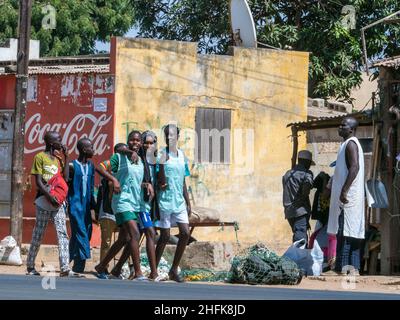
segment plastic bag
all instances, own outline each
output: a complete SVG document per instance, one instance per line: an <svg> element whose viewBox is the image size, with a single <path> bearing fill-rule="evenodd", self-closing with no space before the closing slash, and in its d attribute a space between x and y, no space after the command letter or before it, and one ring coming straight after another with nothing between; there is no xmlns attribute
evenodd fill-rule
<svg viewBox="0 0 400 320"><path fill-rule="evenodd" d="M12 265L16 265L18 266L22 265L22 261L20 253L20 249L15 240L12 236L6 236L0 243L0 264Z"/></svg>
<svg viewBox="0 0 400 320"><path fill-rule="evenodd" d="M324 259L324 255L323 252L320 247L317 240L315 240L314 245L312 250L311 248L311 256L313 260L312 270L312 274L315 276L317 276L321 275L322 271L322 267Z"/></svg>
<svg viewBox="0 0 400 320"><path fill-rule="evenodd" d="M322 269L323 257L323 253L317 241L315 241L313 249L305 249L306 242L305 239L301 239L301 240L294 242L288 249L283 256L288 258L295 262L301 270L302 269L305 275L309 275L320 276Z"/></svg>

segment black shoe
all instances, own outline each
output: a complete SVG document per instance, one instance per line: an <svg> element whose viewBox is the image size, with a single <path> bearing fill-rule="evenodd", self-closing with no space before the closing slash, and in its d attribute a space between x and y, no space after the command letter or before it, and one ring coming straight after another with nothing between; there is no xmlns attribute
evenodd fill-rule
<svg viewBox="0 0 400 320"><path fill-rule="evenodd" d="M198 240L193 237L191 235L188 242L188 246L189 245L192 243L197 241Z"/></svg>
<svg viewBox="0 0 400 320"><path fill-rule="evenodd" d="M27 275L41 276L40 275L40 273L34 268L27 268L26 276Z"/></svg>

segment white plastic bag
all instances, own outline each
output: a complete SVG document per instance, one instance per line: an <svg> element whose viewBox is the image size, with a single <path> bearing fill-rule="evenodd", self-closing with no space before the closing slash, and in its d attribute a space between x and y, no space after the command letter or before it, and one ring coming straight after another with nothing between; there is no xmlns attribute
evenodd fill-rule
<svg viewBox="0 0 400 320"><path fill-rule="evenodd" d="M283 256L288 258L295 262L298 266L303 271L306 276L312 276L310 275L319 276L322 270L323 257L323 253L317 242L315 240L313 249L305 249L306 242L305 239L301 239L301 240L294 242L288 249Z"/></svg>
<svg viewBox="0 0 400 320"><path fill-rule="evenodd" d="M319 245L317 240L314 241L313 249L311 249L311 256L313 260L312 270L312 274L315 276L320 276L322 272L322 268L324 257L323 251L321 249Z"/></svg>
<svg viewBox="0 0 400 320"><path fill-rule="evenodd" d="M18 266L22 265L22 261L20 253L20 249L15 240L12 236L6 236L0 243L0 264L12 265L16 265Z"/></svg>

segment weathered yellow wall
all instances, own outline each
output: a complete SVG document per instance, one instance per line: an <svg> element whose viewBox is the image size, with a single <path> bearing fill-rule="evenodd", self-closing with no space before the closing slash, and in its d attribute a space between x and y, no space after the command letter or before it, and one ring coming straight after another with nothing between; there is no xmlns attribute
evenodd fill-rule
<svg viewBox="0 0 400 320"><path fill-rule="evenodd" d="M254 168L247 161L247 170L239 164L245 159L236 156L240 142L231 135L231 164L195 164L188 182L193 189L196 205L218 208L224 221L238 221L240 225L239 237L240 243L252 243L262 241L272 248L279 251L291 242L291 233L283 215L281 177L289 167L292 152L291 133L286 127L287 123L307 120L308 53L301 52L235 48L232 56L198 55L196 43L142 39L128 39L118 38L116 42L116 121L115 132L116 142L125 141L128 130L160 129L164 125L174 120L185 131L181 134L181 146L193 165L194 153L195 112L197 107L225 108L232 110L232 129L251 129L254 133L254 143L243 143L243 150L254 157ZM197 228L193 236L199 240L234 241L236 236L230 227L221 232L218 228ZM305 141L303 136L300 140L300 147L305 147ZM247 138L244 131L243 142Z"/></svg>

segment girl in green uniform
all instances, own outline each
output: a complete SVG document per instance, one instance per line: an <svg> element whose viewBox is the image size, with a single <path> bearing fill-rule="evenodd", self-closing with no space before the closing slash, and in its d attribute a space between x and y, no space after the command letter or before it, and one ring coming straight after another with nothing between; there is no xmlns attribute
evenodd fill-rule
<svg viewBox="0 0 400 320"><path fill-rule="evenodd" d="M156 249L157 265L170 238L170 227L177 225L179 229L179 238L172 266L169 273L169 279L178 282L184 282L178 273L178 267L186 246L190 237L189 226L189 217L191 213L191 208L187 189L185 181L185 177L190 175L188 167L188 162L182 150L178 149L179 128L174 125L167 125L164 130L167 147L161 150L157 159L157 179L160 190L156 192L159 209L159 219L155 224L161 231L160 237Z"/></svg>

